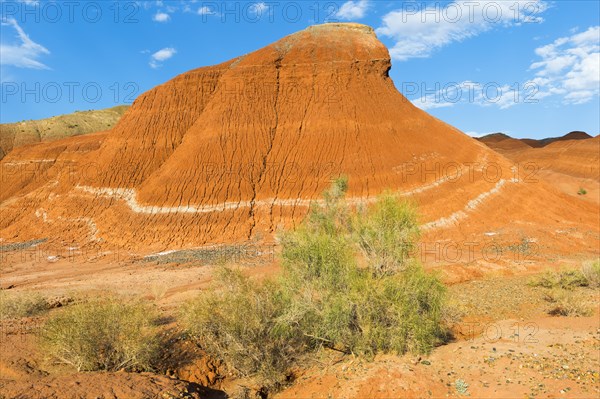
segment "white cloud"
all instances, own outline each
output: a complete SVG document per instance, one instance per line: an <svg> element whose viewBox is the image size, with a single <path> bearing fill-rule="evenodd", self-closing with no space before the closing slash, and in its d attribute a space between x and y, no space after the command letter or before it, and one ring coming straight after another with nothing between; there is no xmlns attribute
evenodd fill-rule
<svg viewBox="0 0 600 399"><path fill-rule="evenodd" d="M171 58L177 53L176 49L170 47L168 48L164 48L152 54L151 59L149 65L153 68L159 68L163 64L161 63Z"/></svg>
<svg viewBox="0 0 600 399"><path fill-rule="evenodd" d="M19 43L15 44L10 44L0 43L0 65L12 66L22 68L45 69L49 69L46 65L37 60L42 56L50 54L49 50L32 40L28 36L13 18L9 18L1 22L3 26L10 26L15 29Z"/></svg>
<svg viewBox="0 0 600 399"><path fill-rule="evenodd" d="M535 53L541 60L532 63L529 69L536 72L533 77L521 84L499 84L494 82L480 83L469 81L458 83L449 83L443 86L439 83L433 87L428 87L422 84L421 87L411 83L404 83L402 91L411 99L414 105L425 110L450 107L467 103L485 107L494 106L504 110L518 104L537 103L541 100L551 97L559 98L563 104L585 104L600 95L600 26L594 26L583 32L560 38L551 43L535 49Z"/></svg>
<svg viewBox="0 0 600 399"><path fill-rule="evenodd" d="M530 70L536 70L534 82L539 85L541 97L547 97L553 95L563 95L563 102L574 104L586 103L600 94L600 26L594 26L583 32L574 34L572 36L556 39L553 43L537 48L534 53L542 59L530 65Z"/></svg>
<svg viewBox="0 0 600 399"><path fill-rule="evenodd" d="M164 61L170 58L175 54L176 54L176 50L173 48L165 48L155 52L152 56L152 58L157 61Z"/></svg>
<svg viewBox="0 0 600 399"><path fill-rule="evenodd" d="M205 6L203 6L199 8L197 12L200 15L215 15L216 13L211 7Z"/></svg>
<svg viewBox="0 0 600 399"><path fill-rule="evenodd" d="M268 10L269 6L266 3L262 2L258 2L250 5L248 9L250 12L259 16L263 14L264 12Z"/></svg>
<svg viewBox="0 0 600 399"><path fill-rule="evenodd" d="M336 14L337 17L341 19L348 20L360 19L364 17L369 6L369 0L359 0L357 1L348 1L342 5Z"/></svg>
<svg viewBox="0 0 600 399"><path fill-rule="evenodd" d="M169 14L162 12L158 12L153 16L153 20L156 22L168 22L171 18Z"/></svg>
<svg viewBox="0 0 600 399"><path fill-rule="evenodd" d="M488 0L476 1L456 0L444 6L438 2L425 7L420 3L404 2L402 9L393 11L383 16L383 25L376 30L378 34L392 38L396 42L389 52L393 58L402 61L414 58L425 58L431 56L435 51L452 43L459 42L478 35L499 26L509 26L520 25L524 23L538 23L544 21L540 15L549 7L544 0L533 0L504 2Z"/></svg>

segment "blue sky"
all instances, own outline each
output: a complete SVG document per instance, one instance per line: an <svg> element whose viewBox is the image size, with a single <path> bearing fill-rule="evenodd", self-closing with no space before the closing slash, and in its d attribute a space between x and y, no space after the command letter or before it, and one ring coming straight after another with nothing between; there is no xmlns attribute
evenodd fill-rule
<svg viewBox="0 0 600 399"><path fill-rule="evenodd" d="M35 119L81 110L104 108L133 101L137 95L188 70L221 62L252 51L315 23L351 21L367 24L375 28L379 38L391 51L393 68L390 74L398 89L418 106L467 133L477 135L501 131L516 137L538 138L561 135L573 130L583 130L595 135L600 131L599 101L600 87L600 10L598 1L551 1L541 0L404 2L363 0L345 1L165 1L7 1L1 0L0 72L1 123Z"/></svg>

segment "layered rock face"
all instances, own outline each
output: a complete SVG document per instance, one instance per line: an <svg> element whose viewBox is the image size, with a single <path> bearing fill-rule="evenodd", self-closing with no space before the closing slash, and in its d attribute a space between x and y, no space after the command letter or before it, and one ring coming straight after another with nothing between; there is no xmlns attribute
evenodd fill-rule
<svg viewBox="0 0 600 399"><path fill-rule="evenodd" d="M396 190L420 204L425 228L431 236L457 237L478 236L491 229L505 229L508 234L531 225L566 223L594 230L592 224L582 221L597 210L563 196L544 183L526 185L518 168L502 156L446 124L413 106L395 87L388 75L391 64L389 53L370 27L356 24L326 24L307 28L260 50L219 65L192 70L141 95L111 131L16 149L2 161L3 191L0 197L0 237L11 242L43 238L117 245L141 252L270 237L280 228L293 225L304 216L311 202L318 199L334 177L349 176L351 200L366 203L386 189ZM532 213L531 205L545 203L545 214ZM18 169L22 164L33 165L31 174Z"/></svg>

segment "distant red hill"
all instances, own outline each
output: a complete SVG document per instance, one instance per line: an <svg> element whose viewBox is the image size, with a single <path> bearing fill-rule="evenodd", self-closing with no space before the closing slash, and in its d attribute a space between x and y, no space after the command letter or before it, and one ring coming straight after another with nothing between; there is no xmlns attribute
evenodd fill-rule
<svg viewBox="0 0 600 399"><path fill-rule="evenodd" d="M531 139L527 138L521 139L513 138L505 133L495 133L480 137L477 139L494 149L499 147L503 149L512 149L516 147L525 148L517 142L525 144L530 147L537 148L542 148L556 141L579 140L584 140L594 137L583 131L573 131L563 136L540 139Z"/></svg>
<svg viewBox="0 0 600 399"><path fill-rule="evenodd" d="M600 136L593 137L584 132L575 131L563 136L539 140L527 139L515 139L501 133L492 134L479 138L481 142L508 158L516 164L521 165L532 165L536 170L537 175L543 177L550 183L565 193L591 202L600 203Z"/></svg>
<svg viewBox="0 0 600 399"><path fill-rule="evenodd" d="M532 147L537 148L544 147L554 142L559 141L576 140L580 140L592 138L592 136L585 132L581 131L573 131L561 137L554 137L537 140L535 139L521 139L521 141L527 144Z"/></svg>
<svg viewBox="0 0 600 399"><path fill-rule="evenodd" d="M485 144L489 147L495 150L503 150L508 151L518 149L531 148L531 146L522 140L516 139L509 136L503 133L494 133L478 138L479 141Z"/></svg>

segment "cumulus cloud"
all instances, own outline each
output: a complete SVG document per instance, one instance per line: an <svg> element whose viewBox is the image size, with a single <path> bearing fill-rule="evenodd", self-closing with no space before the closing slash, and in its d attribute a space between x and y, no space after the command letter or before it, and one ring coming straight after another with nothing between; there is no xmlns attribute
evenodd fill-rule
<svg viewBox="0 0 600 399"><path fill-rule="evenodd" d="M535 72L534 76L522 84L501 84L493 82L481 83L466 81L459 83L438 84L434 87L418 86L413 83L404 83L402 91L411 98L414 105L425 110L450 107L460 104L467 103L485 107L490 106L506 109L518 104L536 103L548 97L559 98L563 104L583 104L600 95L600 26L595 26L583 32L560 38L549 44L536 48L535 53L541 60L532 63L529 69Z"/></svg>
<svg viewBox="0 0 600 399"><path fill-rule="evenodd" d="M22 68L45 69L49 69L47 66L38 60L41 56L50 54L50 51L43 46L30 39L30 38L13 18L9 18L1 22L3 26L13 27L17 34L17 43L10 44L0 43L0 65L5 66L12 66Z"/></svg>
<svg viewBox="0 0 600 399"><path fill-rule="evenodd" d="M591 27L583 32L560 38L549 44L536 49L535 54L542 59L530 65L530 70L535 71L535 82L540 86L540 96L547 97L553 95L562 95L564 103L579 104L588 102L600 94L600 26Z"/></svg>
<svg viewBox="0 0 600 399"><path fill-rule="evenodd" d="M250 12L257 15L261 15L268 10L269 6L266 3L262 2L252 3L248 8L249 12Z"/></svg>
<svg viewBox="0 0 600 399"><path fill-rule="evenodd" d="M218 13L211 7L207 6L203 6L199 8L197 12L198 14L203 16L208 15L218 15Z"/></svg>
<svg viewBox="0 0 600 399"><path fill-rule="evenodd" d="M151 55L151 59L149 63L152 68L158 68L163 65L161 63L173 57L177 52L175 48L167 47L169 48L164 48L158 51Z"/></svg>
<svg viewBox="0 0 600 399"><path fill-rule="evenodd" d="M171 18L169 14L162 12L157 12L153 17L153 21L158 22L168 22Z"/></svg>
<svg viewBox="0 0 600 399"><path fill-rule="evenodd" d="M390 50L390 54L394 59L402 61L414 58L424 58L429 57L437 50L453 43L458 42L474 37L495 27L502 27L519 25L525 23L539 23L543 21L541 15L548 7L547 2L540 0L512 1L508 2L485 0L475 2L466 0L456 0L443 6L438 2L425 7L421 3L404 2L402 9L390 12L383 17L383 25L376 30L378 34L394 39L395 43Z"/></svg>
<svg viewBox="0 0 600 399"><path fill-rule="evenodd" d="M364 17L369 7L369 0L359 0L357 1L348 1L342 5L336 14L338 18L346 20L351 20L360 19Z"/></svg>

